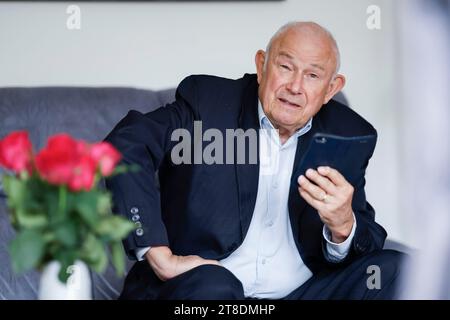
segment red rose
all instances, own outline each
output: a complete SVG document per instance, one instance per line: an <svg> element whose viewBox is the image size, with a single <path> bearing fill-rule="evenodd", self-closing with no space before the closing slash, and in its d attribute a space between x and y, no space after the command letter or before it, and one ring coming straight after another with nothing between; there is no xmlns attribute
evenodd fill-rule
<svg viewBox="0 0 450 320"><path fill-rule="evenodd" d="M36 168L41 176L50 183L60 185L67 185L71 178L79 157L77 147L78 146L77 141L73 139L67 134L59 134L49 138L47 146L38 153L36 157Z"/></svg>
<svg viewBox="0 0 450 320"><path fill-rule="evenodd" d="M6 136L3 140L0 140L0 165L4 166L4 167L17 173L19 173L25 170L27 170L30 174L32 170L32 145L29 139L28 133L25 131L15 131Z"/></svg>
<svg viewBox="0 0 450 320"><path fill-rule="evenodd" d="M71 191L78 191L82 190L89 191L93 186L95 176L96 166L96 162L88 155L82 155L79 159L75 167L74 168L73 173L69 182L68 186Z"/></svg>
<svg viewBox="0 0 450 320"><path fill-rule="evenodd" d="M96 162L89 156L89 147L85 142L76 140L65 134L59 134L49 138L47 146L36 156L36 166L39 173L42 177L50 183L58 185L67 185L71 191L75 191L84 190L89 191L92 187L94 182L96 166Z"/></svg>
<svg viewBox="0 0 450 320"><path fill-rule="evenodd" d="M96 162L100 169L101 174L104 176L108 176L113 173L115 167L120 160L121 159L121 155L110 143L106 142L100 142L92 145L90 153L92 157Z"/></svg>

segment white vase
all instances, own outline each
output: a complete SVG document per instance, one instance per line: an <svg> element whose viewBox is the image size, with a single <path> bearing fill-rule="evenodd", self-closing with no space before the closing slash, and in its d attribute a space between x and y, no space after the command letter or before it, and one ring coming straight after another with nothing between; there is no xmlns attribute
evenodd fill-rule
<svg viewBox="0 0 450 320"><path fill-rule="evenodd" d="M74 265L70 266L66 271L71 274L66 284L63 283L59 280L58 275L60 268L60 263L56 261L52 261L45 266L41 275L40 281L39 292L38 296L40 300L92 300L92 291L91 278L89 270L85 263L77 260Z"/></svg>

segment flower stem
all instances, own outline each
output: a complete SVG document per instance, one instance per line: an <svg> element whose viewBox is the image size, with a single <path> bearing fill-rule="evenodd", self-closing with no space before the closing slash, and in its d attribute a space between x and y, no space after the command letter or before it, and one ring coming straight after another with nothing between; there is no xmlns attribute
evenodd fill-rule
<svg viewBox="0 0 450 320"><path fill-rule="evenodd" d="M66 213L67 199L67 191L66 186L63 186L63 185L59 187L59 212L60 218L64 218Z"/></svg>

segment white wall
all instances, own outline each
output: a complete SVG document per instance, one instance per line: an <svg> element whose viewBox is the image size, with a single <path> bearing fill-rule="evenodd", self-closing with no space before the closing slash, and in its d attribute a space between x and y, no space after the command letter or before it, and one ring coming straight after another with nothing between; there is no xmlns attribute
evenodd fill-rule
<svg viewBox="0 0 450 320"><path fill-rule="evenodd" d="M369 200L377 210L377 220L387 228L391 238L413 243L402 226L398 202L398 157L397 112L395 78L395 17L392 0L322 0L308 1L288 0L283 2L239 3L235 2L191 3L77 3L81 9L81 30L67 30L66 25L68 3L0 3L0 86L81 85L123 85L157 89L175 86L185 76L194 73L206 73L239 78L244 72L254 72L253 56L257 49L264 48L272 33L282 24L291 20L312 20L320 23L333 32L341 49L342 69L348 80L345 90L352 106L372 123L379 131L379 143L367 174L367 192ZM381 8L381 30L370 30L366 27L367 7L374 4Z"/></svg>

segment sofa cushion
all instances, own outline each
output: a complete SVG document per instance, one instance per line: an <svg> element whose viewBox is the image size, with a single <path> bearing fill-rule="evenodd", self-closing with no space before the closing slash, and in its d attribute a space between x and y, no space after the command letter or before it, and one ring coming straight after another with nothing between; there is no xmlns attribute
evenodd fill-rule
<svg viewBox="0 0 450 320"><path fill-rule="evenodd" d="M144 112L150 111L172 100L174 96L173 88L162 92L127 88L78 88L56 87L43 87L39 88L0 88L0 117L1 121L0 132L0 138L14 130L27 130L33 143L38 149L43 147L49 136L61 132L66 132L77 138L92 141L102 140L111 130L116 123L131 109L138 110Z"/></svg>

